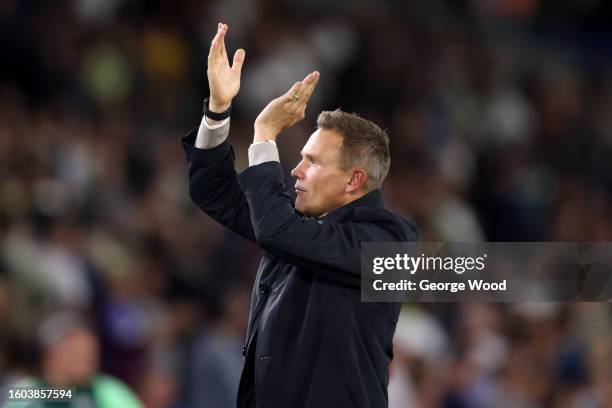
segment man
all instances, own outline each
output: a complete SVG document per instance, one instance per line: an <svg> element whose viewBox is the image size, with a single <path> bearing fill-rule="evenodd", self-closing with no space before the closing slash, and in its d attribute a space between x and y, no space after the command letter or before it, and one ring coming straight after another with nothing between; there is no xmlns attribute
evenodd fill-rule
<svg viewBox="0 0 612 408"><path fill-rule="evenodd" d="M205 212L228 228L259 245L265 251L254 284L247 338L243 353L246 357L238 392L238 406L267 408L326 407L387 407L388 365L392 358L392 339L399 312L399 303L360 303L360 242L413 241L417 239L416 227L384 209L379 188L389 169L388 138L378 126L357 116L338 111L320 113L317 128L302 150L302 161L291 171L296 180L294 202L280 165L276 141L280 132L303 118L307 102L320 78L316 71L294 84L286 94L270 102L255 120L253 144L249 148L249 168L238 176L234 169L234 155L228 140L230 106L240 87L240 74L245 56L244 50L237 50L230 68L224 42L228 26L220 23L208 57L208 76L210 96L199 130L186 136L183 141L189 163L190 196Z"/></svg>
<svg viewBox="0 0 612 408"><path fill-rule="evenodd" d="M99 349L98 338L92 327L78 314L71 312L62 312L52 315L44 320L40 326L39 335L42 352L41 371L41 377L21 379L15 386L20 387L31 387L35 389L47 389L55 387L74 387L75 391L69 400L59 402L52 401L16 402L7 403L3 406L7 408L34 408L55 407L59 408L86 407L109 408L121 407L130 408L139 408L143 406L139 399L127 385L115 378L99 372Z"/></svg>

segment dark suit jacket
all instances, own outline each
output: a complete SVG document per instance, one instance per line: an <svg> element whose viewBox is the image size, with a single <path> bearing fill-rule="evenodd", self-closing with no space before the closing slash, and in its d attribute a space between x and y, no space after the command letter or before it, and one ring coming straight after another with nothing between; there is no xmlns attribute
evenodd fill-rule
<svg viewBox="0 0 612 408"><path fill-rule="evenodd" d="M246 346L242 349L246 357L238 394L238 407L253 406L253 392L259 408L387 407L388 365L393 357L392 340L400 309L399 303L361 303L360 298L360 242L416 241L419 237L414 225L384 209L380 191L375 190L319 219L301 216L293 207L293 198L279 162L267 162L250 167L238 176L234 169L234 153L228 141L212 149L201 150L194 147L195 131L182 140L189 162L190 194L193 201L218 222L259 245L264 251L254 284Z"/></svg>

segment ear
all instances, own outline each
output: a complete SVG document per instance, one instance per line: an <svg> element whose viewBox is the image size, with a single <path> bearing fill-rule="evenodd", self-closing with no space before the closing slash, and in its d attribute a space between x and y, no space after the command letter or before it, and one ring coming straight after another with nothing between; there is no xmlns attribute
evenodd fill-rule
<svg viewBox="0 0 612 408"><path fill-rule="evenodd" d="M360 190L365 187L367 176L366 171L358 169L353 171L351 177L346 185L345 190L347 193L351 193L356 192Z"/></svg>

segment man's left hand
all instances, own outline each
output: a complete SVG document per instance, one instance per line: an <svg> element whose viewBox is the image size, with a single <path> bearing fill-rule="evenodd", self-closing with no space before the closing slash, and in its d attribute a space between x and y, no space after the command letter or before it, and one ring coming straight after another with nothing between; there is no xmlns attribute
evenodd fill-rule
<svg viewBox="0 0 612 408"><path fill-rule="evenodd" d="M254 142L260 142L268 140L275 140L278 135L282 130L291 126L304 118L307 103L319 79L319 72L314 71L301 81L295 83L287 93L271 101L262 111L258 116L254 125Z"/></svg>

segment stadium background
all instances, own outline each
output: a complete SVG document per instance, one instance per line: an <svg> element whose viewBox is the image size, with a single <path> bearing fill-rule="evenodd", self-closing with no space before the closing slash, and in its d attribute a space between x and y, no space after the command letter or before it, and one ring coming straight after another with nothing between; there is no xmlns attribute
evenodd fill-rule
<svg viewBox="0 0 612 408"><path fill-rule="evenodd" d="M247 51L241 91L234 104L231 133L239 167L245 168L253 120L265 103L315 68L322 78L303 122L280 137L281 161L289 171L321 108L355 111L387 128L392 140L392 170L383 190L388 207L417 221L425 241L610 241L612 237L612 32L609 2L572 0L284 1L273 0L179 1L112 0L36 1L0 0L0 385L35 371L39 361L38 338L41 319L63 310L79 310L95 322L101 346L101 369L127 382L149 407L231 407L242 362L240 351L248 312L248 297L260 250L217 226L188 200L186 165L178 138L200 122L202 100L207 94L205 58L218 21L229 23L228 52L242 46ZM609 304L449 304L407 304L398 325L390 391L391 407L612 407L612 321Z"/></svg>

